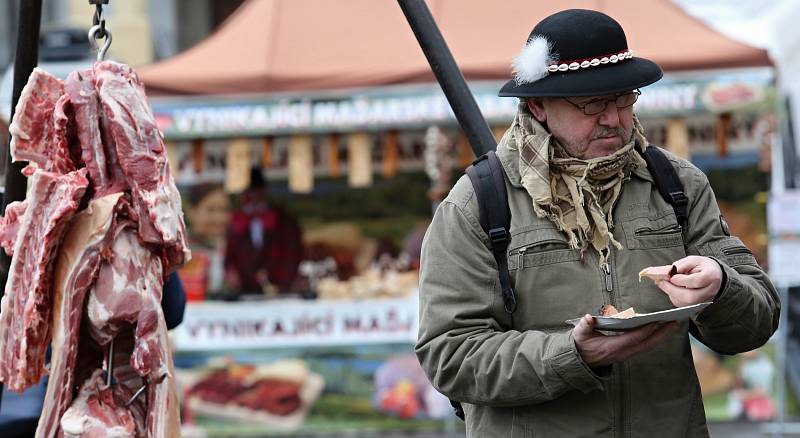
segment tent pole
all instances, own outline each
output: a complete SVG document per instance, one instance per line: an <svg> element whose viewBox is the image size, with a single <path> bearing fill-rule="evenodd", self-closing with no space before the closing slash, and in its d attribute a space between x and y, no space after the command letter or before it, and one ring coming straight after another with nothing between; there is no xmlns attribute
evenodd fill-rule
<svg viewBox="0 0 800 438"><path fill-rule="evenodd" d="M14 72L11 117L9 121L13 119L14 112L22 91L38 61L38 53L40 34L42 0L19 0L19 15ZM5 152L5 193L3 197L2 212L10 202L24 200L27 186L27 178L20 173L24 167L24 163L12 163L10 152L10 136ZM4 294L11 259L4 251L0 251L0 299ZM2 405L2 394L3 384L0 382L0 408Z"/></svg>
<svg viewBox="0 0 800 438"><path fill-rule="evenodd" d="M496 148L496 143L494 137L449 49L440 32L424 0L397 0L405 15L448 101L476 156L480 156L487 152Z"/></svg>

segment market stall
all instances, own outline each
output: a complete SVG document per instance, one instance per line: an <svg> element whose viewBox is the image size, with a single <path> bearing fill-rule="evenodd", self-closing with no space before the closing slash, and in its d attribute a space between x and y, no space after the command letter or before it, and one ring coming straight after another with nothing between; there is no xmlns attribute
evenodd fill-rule
<svg viewBox="0 0 800 438"><path fill-rule="evenodd" d="M473 157L451 113L394 4L362 1L311 6L302 2L251 0L214 35L191 51L141 72L151 91L163 94L150 102L165 138L171 170L184 196L194 260L181 272L190 300L183 323L173 334L177 382L182 401L184 434L253 436L294 433L325 434L369 430L452 430L456 427L448 403L424 378L413 354L418 315L416 291L419 246L431 205L443 197L456 175ZM667 2L650 2L647 16L636 15L641 3L621 2L601 6L631 29L631 39L642 43L640 53L656 60L670 72L662 82L650 88L636 107L653 139L707 170L759 162L763 140L771 134L768 119L774 92L774 79L765 53L720 37ZM429 2L465 72L482 112L499 135L515 112L516 101L495 97L520 34L526 33L530 16L541 16L567 5L551 3L535 11L525 2L509 2L493 7L442 0ZM237 220L229 214L264 172L268 181L257 186L299 222L303 237L294 248L297 263L285 285L257 271L258 287L245 290L232 283L224 249L237 248L242 242L226 238ZM760 385L765 366L763 351L742 359L735 370ZM7 179L5 203L22 198L25 181ZM475 25L486 20L508 23L488 38ZM25 78L35 61L35 49L29 59L18 59ZM597 7L596 2L570 2L569 6ZM252 222L241 222L239 227L252 234ZM259 244L290 233L274 232ZM730 415L750 415L746 405ZM279 221L267 213L264 224ZM272 253L273 260L285 258L285 253ZM294 26L302 20L319 26ZM724 382L713 389L732 388ZM673 44L662 44L668 34Z"/></svg>
<svg viewBox="0 0 800 438"><path fill-rule="evenodd" d="M384 173L391 175L395 167L397 142L385 133L421 131L433 124L454 124L449 108L436 86L392 87L398 84L430 84L434 78L396 4L362 1L322 4L275 0L247 2L215 33L191 49L175 57L144 68L141 72L150 92L172 97L153 100L166 136L184 154L191 148L195 173L203 175L201 145L208 139L219 145L235 144L240 151L248 138L254 155L250 162L287 169L287 160L297 163L296 179L287 174L294 192L312 192L314 182L299 176L309 170L335 175L351 173L370 162L359 147L350 148L351 143L363 143L365 137L349 138L348 133L370 133L371 153L385 158ZM569 1L534 4L517 0L487 7L479 2L464 4L443 0L428 3L465 77L476 87L473 91L488 121L501 130L514 112L514 99L494 99L497 82L481 88L475 81L501 81L509 77L509 62L520 45L518 39L529 31L531 17L543 16L568 7L597 8L617 18L627 30L636 52L658 62L668 72L689 72L677 81L698 81L710 86L718 76L731 83L727 69L772 66L766 52L726 38L690 16L670 1L650 1L645 7L634 1L599 3L592 1ZM718 123L731 125L727 114L753 101L763 101L764 94L746 97L731 89L722 105L706 100L698 105L686 103L711 94L676 97L681 93L701 91L696 86L653 94L648 89L642 100L659 101L652 107L662 119L669 119L673 139L665 139L665 145L684 143L686 106L693 106L691 113L720 115ZM240 173L232 169L226 182L228 190L239 191L247 182L232 176ZM475 30L485 23L500 23L488 38ZM459 167L469 162L469 148L457 146ZM369 186L369 175L350 182ZM450 140L464 146L455 132ZM401 139L400 148L416 140ZM346 169L342 154L355 169ZM302 23L315 23L312 29ZM341 148L348 152L332 153Z"/></svg>
<svg viewBox="0 0 800 438"><path fill-rule="evenodd" d="M182 274L196 301L189 304L184 325L175 332L176 360L185 383L186 399L194 425L211 433L259 434L274 430L320 433L332 430L422 428L442 430L453 426L436 418L451 418L424 384L400 384L416 380L400 369L415 368L413 360L401 367L391 365L410 357L416 333L415 272L413 258L431 208L474 156L453 115L396 4L389 2L357 1L313 4L279 0L247 2L214 34L189 51L141 70L150 91L160 95L150 100L167 144L171 168L187 204L190 228L211 217L211 211L231 208L230 200L252 183L249 170L256 166L267 174L270 196L297 219L303 231L304 258L298 266L300 280L292 290L280 292L266 284L261 293L238 294L226 284L223 256L224 226L208 227L197 255L204 263ZM570 2L505 2L495 5L431 0L429 4L488 123L499 136L516 112L516 99L496 98L496 91L509 74L509 63L534 19L568 7L595 8L616 17L627 30L635 52L658 62L667 72L665 79L647 89L635 108L652 140L708 169L758 164L774 95L774 77L766 52L722 37L667 1ZM243 366L240 376L221 377L252 385L256 376L274 376L276 361L302 360L290 382L308 391L298 406L310 406L290 422L248 420L247 411L227 410L191 395L202 378ZM229 197L218 197L216 207L203 210L192 189L208 185ZM390 375L392 391L384 392L377 376ZM488 33L477 30L485 23L504 23ZM199 302L215 298L245 302ZM389 241L396 250L378 249ZM232 398L227 404L242 406Z"/></svg>
<svg viewBox="0 0 800 438"><path fill-rule="evenodd" d="M172 333L177 352L176 363L185 391L185 415L192 427L204 428L213 433L236 433L240 436L258 436L275 432L330 433L372 429L445 430L451 411L448 400L434 391L423 376L409 347L417 337L417 299L412 295L407 297L377 300L338 300L316 305L300 300L286 300L252 303L198 303L190 308L182 325ZM300 402L293 405L270 404L274 391L280 392L281 388L264 389L259 405L249 405L238 396L225 397L219 392L203 391L203 387L220 388L223 384L265 378L293 385Z"/></svg>

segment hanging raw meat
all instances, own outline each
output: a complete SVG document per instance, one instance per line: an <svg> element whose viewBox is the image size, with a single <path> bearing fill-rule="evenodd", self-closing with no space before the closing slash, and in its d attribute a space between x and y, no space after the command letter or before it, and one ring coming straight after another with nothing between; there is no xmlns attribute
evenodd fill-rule
<svg viewBox="0 0 800 438"><path fill-rule="evenodd" d="M21 391L38 381L44 373L44 360L50 338L53 280L53 263L69 221L75 212L87 186L84 169L62 175L40 170L33 175L27 208L20 222L6 285L6 292L0 304L0 378L10 390Z"/></svg>
<svg viewBox="0 0 800 438"><path fill-rule="evenodd" d="M48 389L36 437L175 437L181 434L171 352L168 344L166 323L160 306L164 277L189 259L179 193L169 172L164 144L148 105L141 82L130 66L103 60L86 71L74 71L64 82L36 68L22 94L10 130L14 136L11 149L12 158L30 162L23 172L32 178L26 201L10 205L0 223L0 244L13 258L0 311L0 378L10 389L21 391L39 381L44 374L47 346L51 346Z"/></svg>

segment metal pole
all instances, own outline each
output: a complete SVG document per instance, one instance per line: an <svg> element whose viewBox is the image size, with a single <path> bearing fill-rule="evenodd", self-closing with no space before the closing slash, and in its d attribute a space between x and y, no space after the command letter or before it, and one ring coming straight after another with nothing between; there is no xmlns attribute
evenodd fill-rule
<svg viewBox="0 0 800 438"><path fill-rule="evenodd" d="M42 6L42 0L19 0L19 16L15 59L11 115L12 120L21 92L34 68L37 66ZM10 150L7 149L5 155L6 159L5 168L5 194L3 198L2 212L10 202L24 200L28 181L21 173L24 163L11 163ZM11 260L4 251L0 251L0 299L3 296ZM2 394L3 384L0 382L0 408L2 405ZM10 147L10 135L8 144Z"/></svg>
<svg viewBox="0 0 800 438"><path fill-rule="evenodd" d="M786 389L787 381L786 377L787 369L787 352L789 331L788 322L789 296L789 289L786 285L779 287L780 298L783 309L780 314L779 321L780 332L777 355L778 371L777 377L778 407L778 416L777 421L779 425L780 429L778 436L783 436L786 420L786 407L787 400Z"/></svg>
<svg viewBox="0 0 800 438"><path fill-rule="evenodd" d="M775 285L779 295L782 308L780 316L779 327L775 334L776 348L775 354L776 368L775 385L777 415L773 422L764 424L762 427L763 434L769 434L774 437L782 437L786 434L793 436L800 432L800 423L786 421L787 397L787 360L788 340L790 328L788 323L789 303L790 296L788 283L782 282Z"/></svg>
<svg viewBox="0 0 800 438"><path fill-rule="evenodd" d="M480 156L487 152L496 148L496 142L468 86L437 26L424 0L397 0L405 15L448 101L476 156Z"/></svg>

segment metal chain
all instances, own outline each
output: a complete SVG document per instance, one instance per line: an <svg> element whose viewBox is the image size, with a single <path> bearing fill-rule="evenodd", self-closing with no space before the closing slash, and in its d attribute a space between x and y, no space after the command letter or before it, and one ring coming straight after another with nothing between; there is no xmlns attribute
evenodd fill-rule
<svg viewBox="0 0 800 438"><path fill-rule="evenodd" d="M106 37L105 20L103 17L102 4L96 4L96 8L95 12L93 16L93 26L100 26L98 31L94 34L96 38L101 39Z"/></svg>

